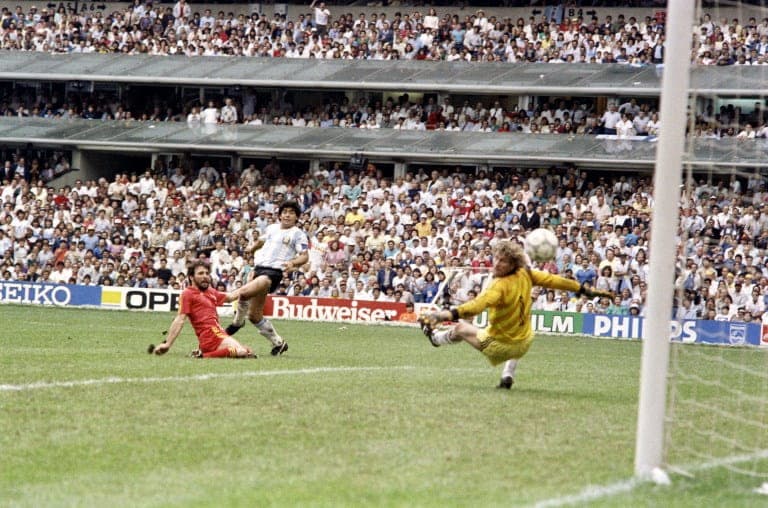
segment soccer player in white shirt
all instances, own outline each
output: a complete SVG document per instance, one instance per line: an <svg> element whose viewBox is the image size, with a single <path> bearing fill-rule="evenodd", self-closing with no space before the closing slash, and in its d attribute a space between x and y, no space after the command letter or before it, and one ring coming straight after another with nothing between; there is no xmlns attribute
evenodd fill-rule
<svg viewBox="0 0 768 508"><path fill-rule="evenodd" d="M281 204L278 210L279 224L270 224L252 247L256 252L254 256L254 268L248 276L253 278L241 288L239 299L233 322L226 330L228 335L234 335L245 323L246 316L273 345L271 352L273 356L280 355L288 349L287 343L275 330L271 322L262 316L267 294L276 291L283 277L283 273L289 273L309 262L309 242L306 233L296 226L301 212L299 205L294 201L288 201Z"/></svg>

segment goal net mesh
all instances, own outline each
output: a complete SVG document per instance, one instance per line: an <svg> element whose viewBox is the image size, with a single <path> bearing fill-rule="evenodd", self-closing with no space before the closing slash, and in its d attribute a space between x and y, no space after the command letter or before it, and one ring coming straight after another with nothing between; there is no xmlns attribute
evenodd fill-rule
<svg viewBox="0 0 768 508"><path fill-rule="evenodd" d="M758 478L757 485L768 480L768 351L758 346L768 329L764 318L768 293L766 261L766 237L768 233L768 194L766 190L768 114L765 95L768 83L748 94L718 93L695 79L691 79L687 139L685 148L673 312L676 323L697 318L702 325L681 332L671 348L665 428L666 467L696 476L704 471L720 470L730 479ZM768 9L763 2L698 2L692 26L692 76L705 65L729 65L735 74L748 65L768 65ZM702 148L716 149L728 146L736 156L732 164L701 163ZM739 163L738 153L765 160L765 164L748 165ZM684 342L717 342L711 346ZM692 162L698 153L699 163Z"/></svg>

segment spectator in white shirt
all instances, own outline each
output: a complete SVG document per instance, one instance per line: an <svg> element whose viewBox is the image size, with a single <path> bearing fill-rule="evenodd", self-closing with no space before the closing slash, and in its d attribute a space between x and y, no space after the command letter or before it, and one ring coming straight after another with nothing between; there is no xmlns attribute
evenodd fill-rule
<svg viewBox="0 0 768 508"><path fill-rule="evenodd" d="M325 2L320 2L316 8L315 5L317 0L313 0L310 6L310 9L314 9L314 23L317 35L321 37L327 33L329 20L331 15L330 10L326 6Z"/></svg>
<svg viewBox="0 0 768 508"><path fill-rule="evenodd" d="M620 120L616 123L615 127L616 133L619 138L627 138L635 135L632 119L631 118L631 114L622 114Z"/></svg>
<svg viewBox="0 0 768 508"><path fill-rule="evenodd" d="M221 123L225 124L230 125L237 123L238 119L238 113L236 108L231 98L225 98L225 104L222 108L220 114Z"/></svg>
<svg viewBox="0 0 768 508"><path fill-rule="evenodd" d="M203 124L209 125L218 123L220 117L220 113L218 108L216 108L214 101L210 100L207 107L201 111L200 116Z"/></svg>
<svg viewBox="0 0 768 508"><path fill-rule="evenodd" d="M622 115L618 112L615 104L610 104L608 110L604 112L600 120L600 124L602 128L602 134L614 135L617 133L616 128L617 123L622 120Z"/></svg>

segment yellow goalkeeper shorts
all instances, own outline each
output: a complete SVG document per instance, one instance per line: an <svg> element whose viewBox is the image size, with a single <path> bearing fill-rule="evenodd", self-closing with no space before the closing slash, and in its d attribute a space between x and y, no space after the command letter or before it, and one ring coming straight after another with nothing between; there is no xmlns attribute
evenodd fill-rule
<svg viewBox="0 0 768 508"><path fill-rule="evenodd" d="M512 343L499 341L489 336L486 328L478 331L477 338L480 344L482 353L489 361L494 366L511 359L518 359L525 355L532 344L533 336L520 341L516 341Z"/></svg>

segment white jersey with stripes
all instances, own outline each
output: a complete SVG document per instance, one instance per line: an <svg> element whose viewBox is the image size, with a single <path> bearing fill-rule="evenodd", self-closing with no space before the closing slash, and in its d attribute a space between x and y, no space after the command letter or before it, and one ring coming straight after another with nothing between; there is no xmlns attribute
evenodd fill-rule
<svg viewBox="0 0 768 508"><path fill-rule="evenodd" d="M257 250L254 255L254 265L259 266L282 270L286 262L292 260L299 254L308 250L309 246L308 238L305 232L299 228L295 226L288 229L283 229L280 224L272 224L267 227L263 237L265 242L261 249Z"/></svg>

